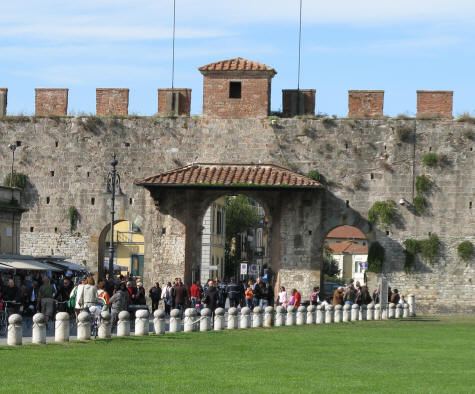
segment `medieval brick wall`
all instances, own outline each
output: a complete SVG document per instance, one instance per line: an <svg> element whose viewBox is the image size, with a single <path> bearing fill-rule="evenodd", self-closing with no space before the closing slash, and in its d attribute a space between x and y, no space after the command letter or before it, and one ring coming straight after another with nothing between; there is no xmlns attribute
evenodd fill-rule
<svg viewBox="0 0 475 394"><path fill-rule="evenodd" d="M191 89L178 88L168 89L158 89L158 115L170 115L171 111L169 109L167 105L167 96L171 93L179 93L179 98L178 113L174 113L174 115L185 116L189 116L191 109Z"/></svg>
<svg viewBox="0 0 475 394"><path fill-rule="evenodd" d="M129 89L117 88L97 88L96 91L96 113L98 116L111 115L128 115L129 95Z"/></svg>
<svg viewBox="0 0 475 394"><path fill-rule="evenodd" d="M35 91L35 116L63 116L67 115L68 99L68 89L62 88L36 88Z"/></svg>
<svg viewBox="0 0 475 394"><path fill-rule="evenodd" d="M384 91L378 90L350 90L348 93L348 118L381 118L383 115L384 95Z"/></svg>
<svg viewBox="0 0 475 394"><path fill-rule="evenodd" d="M452 118L453 104L453 91L427 91L419 90L417 93L417 118Z"/></svg>
<svg viewBox="0 0 475 394"><path fill-rule="evenodd" d="M302 89L298 90L294 89L287 89L282 91L283 116L287 118L288 117L292 117L298 115L315 115L315 97L316 91L313 89Z"/></svg>

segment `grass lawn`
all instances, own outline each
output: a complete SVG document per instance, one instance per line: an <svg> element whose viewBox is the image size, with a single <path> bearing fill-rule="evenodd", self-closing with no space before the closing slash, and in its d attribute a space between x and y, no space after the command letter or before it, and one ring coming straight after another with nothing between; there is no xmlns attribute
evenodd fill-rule
<svg viewBox="0 0 475 394"><path fill-rule="evenodd" d="M475 317L432 317L413 321L400 320L242 330L202 333L183 333L160 336L118 338L66 344L26 345L19 347L0 347L0 392L148 392L211 393L234 392L254 393L325 392L451 392L475 392Z"/></svg>

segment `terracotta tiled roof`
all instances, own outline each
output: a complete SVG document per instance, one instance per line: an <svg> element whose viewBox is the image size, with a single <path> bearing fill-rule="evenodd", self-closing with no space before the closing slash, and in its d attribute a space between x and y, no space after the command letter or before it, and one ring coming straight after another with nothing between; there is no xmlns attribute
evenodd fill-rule
<svg viewBox="0 0 475 394"><path fill-rule="evenodd" d="M368 247L348 240L343 242L333 243L328 245L330 249L331 249L333 253L342 254L342 253L353 254L367 254L368 252Z"/></svg>
<svg viewBox="0 0 475 394"><path fill-rule="evenodd" d="M187 166L169 171L150 177L135 181L137 185L146 186L184 186L188 185L203 186L217 186L250 187L254 186L271 187L314 188L319 188L322 186L319 182L285 168L273 165L265 164L192 164Z"/></svg>
<svg viewBox="0 0 475 394"><path fill-rule="evenodd" d="M353 239L366 239L366 237L362 231L355 227L347 225L343 225L345 226L340 226L332 230L327 236L327 238L332 238Z"/></svg>
<svg viewBox="0 0 475 394"><path fill-rule="evenodd" d="M271 72L277 74L276 70L264 64L252 61L237 57L237 58L219 61L220 62L211 63L198 68L201 72L205 71L264 71Z"/></svg>

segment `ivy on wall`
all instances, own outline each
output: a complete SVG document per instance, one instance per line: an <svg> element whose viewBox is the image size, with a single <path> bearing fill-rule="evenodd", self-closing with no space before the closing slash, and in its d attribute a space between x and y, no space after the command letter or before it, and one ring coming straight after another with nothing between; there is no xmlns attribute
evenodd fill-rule
<svg viewBox="0 0 475 394"><path fill-rule="evenodd" d="M74 206L70 206L68 211L69 215L70 229L71 232L75 230L77 226L77 222L79 218L79 213L76 207Z"/></svg>
<svg viewBox="0 0 475 394"><path fill-rule="evenodd" d="M378 241L371 243L368 253L368 271L376 273L382 272L383 265L385 257L385 251L381 244Z"/></svg>
<svg viewBox="0 0 475 394"><path fill-rule="evenodd" d="M415 266L416 256L420 254L421 258L431 264L434 264L440 254L440 250L441 242L436 234L433 234L427 239L422 240L408 239L404 241L405 253L405 263L404 268L407 273Z"/></svg>
<svg viewBox="0 0 475 394"><path fill-rule="evenodd" d="M395 219L396 213L395 209L396 205L395 201L391 200L381 201L375 202L368 212L368 221L374 225L378 223L388 226L393 223L394 219Z"/></svg>
<svg viewBox="0 0 475 394"><path fill-rule="evenodd" d="M464 261L469 261L474 255L474 248L473 243L467 240L460 243L457 248L458 256Z"/></svg>

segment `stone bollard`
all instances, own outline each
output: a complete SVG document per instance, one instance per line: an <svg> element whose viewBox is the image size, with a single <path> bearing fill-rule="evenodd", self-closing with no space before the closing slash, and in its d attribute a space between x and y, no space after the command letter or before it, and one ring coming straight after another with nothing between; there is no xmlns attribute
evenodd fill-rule
<svg viewBox="0 0 475 394"><path fill-rule="evenodd" d="M335 323L339 323L342 322L343 316L343 306L339 304L334 307L334 321Z"/></svg>
<svg viewBox="0 0 475 394"><path fill-rule="evenodd" d="M323 305L319 305L317 306L316 319L316 324L321 324L325 322L325 306Z"/></svg>
<svg viewBox="0 0 475 394"><path fill-rule="evenodd" d="M209 308L205 308L201 310L200 327L200 331L207 331L211 330L211 311Z"/></svg>
<svg viewBox="0 0 475 394"><path fill-rule="evenodd" d="M366 321L367 319L367 305L364 304L360 306L359 315L359 320L362 321Z"/></svg>
<svg viewBox="0 0 475 394"><path fill-rule="evenodd" d="M80 340L90 340L91 338L91 318L88 312L84 311L83 311L78 314L77 334L77 339Z"/></svg>
<svg viewBox="0 0 475 394"><path fill-rule="evenodd" d="M264 321L264 326L267 327L272 327L274 322L274 309L272 306L268 306L265 308Z"/></svg>
<svg viewBox="0 0 475 394"><path fill-rule="evenodd" d="M315 324L315 315L316 307L312 304L307 307L306 324Z"/></svg>
<svg viewBox="0 0 475 394"><path fill-rule="evenodd" d="M56 314L55 321L55 342L68 342L70 335L70 321L69 323L70 318L69 314L65 312L60 312Z"/></svg>
<svg viewBox="0 0 475 394"><path fill-rule="evenodd" d="M281 306L277 306L276 310L275 319L275 326L277 327L286 325L285 324L285 308Z"/></svg>
<svg viewBox="0 0 475 394"><path fill-rule="evenodd" d="M367 320L374 320L374 313L375 307L374 303L371 303L367 305Z"/></svg>
<svg viewBox="0 0 475 394"><path fill-rule="evenodd" d="M406 302L403 307L403 318L408 318L409 316L409 306Z"/></svg>
<svg viewBox="0 0 475 394"><path fill-rule="evenodd" d="M155 334L160 335L166 334L165 333L165 318L166 314L164 310L162 309L156 309L154 313L154 328Z"/></svg>
<svg viewBox="0 0 475 394"><path fill-rule="evenodd" d="M375 304L374 309L374 320L381 320L381 305L379 304Z"/></svg>
<svg viewBox="0 0 475 394"><path fill-rule="evenodd" d="M287 308L286 326L291 326L295 325L296 321L295 307L291 305L290 304Z"/></svg>
<svg viewBox="0 0 475 394"><path fill-rule="evenodd" d="M395 318L398 319L402 318L403 314L403 306L400 304L398 304L396 305Z"/></svg>
<svg viewBox="0 0 475 394"><path fill-rule="evenodd" d="M343 322L350 322L351 320L351 305L347 304L346 303L343 307Z"/></svg>
<svg viewBox="0 0 475 394"><path fill-rule="evenodd" d="M145 336L149 335L149 311L146 309L141 309L136 311L135 316L136 316L135 323L135 336Z"/></svg>
<svg viewBox="0 0 475 394"><path fill-rule="evenodd" d="M170 326L169 331L172 333L181 331L181 317L180 310L176 309L172 309L170 313L170 317L169 326Z"/></svg>
<svg viewBox="0 0 475 394"><path fill-rule="evenodd" d="M215 310L214 325L214 330L218 331L224 329L224 318L225 310L222 308L218 308Z"/></svg>
<svg viewBox="0 0 475 394"><path fill-rule="evenodd" d="M46 342L46 331L45 316L41 313L37 313L32 317L33 322L32 333L32 343L35 344L45 344ZM69 323L68 325L68 333L69 331Z"/></svg>
<svg viewBox="0 0 475 394"><path fill-rule="evenodd" d="M262 327L262 309L258 306L257 306L253 309L252 316L252 326L253 328Z"/></svg>
<svg viewBox="0 0 475 394"><path fill-rule="evenodd" d="M197 313L195 308L188 308L185 310L184 327L184 332L193 332L194 330L194 323L196 319Z"/></svg>
<svg viewBox="0 0 475 394"><path fill-rule="evenodd" d="M118 315L117 333L117 337L130 336L130 314L129 312L124 310L125 311L121 311Z"/></svg>
<svg viewBox="0 0 475 394"><path fill-rule="evenodd" d="M359 319L359 312L360 308L358 304L353 304L351 310L351 321L358 321Z"/></svg>
<svg viewBox="0 0 475 394"><path fill-rule="evenodd" d="M387 304L381 306L381 319L383 320L387 320L388 318L388 313L389 305Z"/></svg>
<svg viewBox="0 0 475 394"><path fill-rule="evenodd" d="M227 329L237 329L238 327L238 309L233 307L228 310L228 322Z"/></svg>
<svg viewBox="0 0 475 394"><path fill-rule="evenodd" d="M106 339L111 338L111 315L109 311L102 311L101 314L101 320L98 329L98 337L102 339Z"/></svg>
<svg viewBox="0 0 475 394"><path fill-rule="evenodd" d="M12 314L8 319L8 329L7 344L11 346L17 346L22 345L22 316L18 314Z"/></svg>
<svg viewBox="0 0 475 394"><path fill-rule="evenodd" d="M299 306L297 310L296 319L296 324L299 325L304 325L306 321L306 307L304 306Z"/></svg>
<svg viewBox="0 0 475 394"><path fill-rule="evenodd" d="M395 317L396 305L394 303L390 303L388 309L388 318L390 319L394 319Z"/></svg>
<svg viewBox="0 0 475 394"><path fill-rule="evenodd" d="M334 308L332 305L328 305L324 308L326 309L325 318L325 323L333 323L334 321Z"/></svg>
<svg viewBox="0 0 475 394"><path fill-rule="evenodd" d="M409 313L409 317L414 317L416 316L415 309L415 295L411 294L408 295Z"/></svg>
<svg viewBox="0 0 475 394"><path fill-rule="evenodd" d="M245 307L241 309L240 327L238 328L245 329L250 328L251 324L251 315L250 317L251 312L250 308L246 307Z"/></svg>

